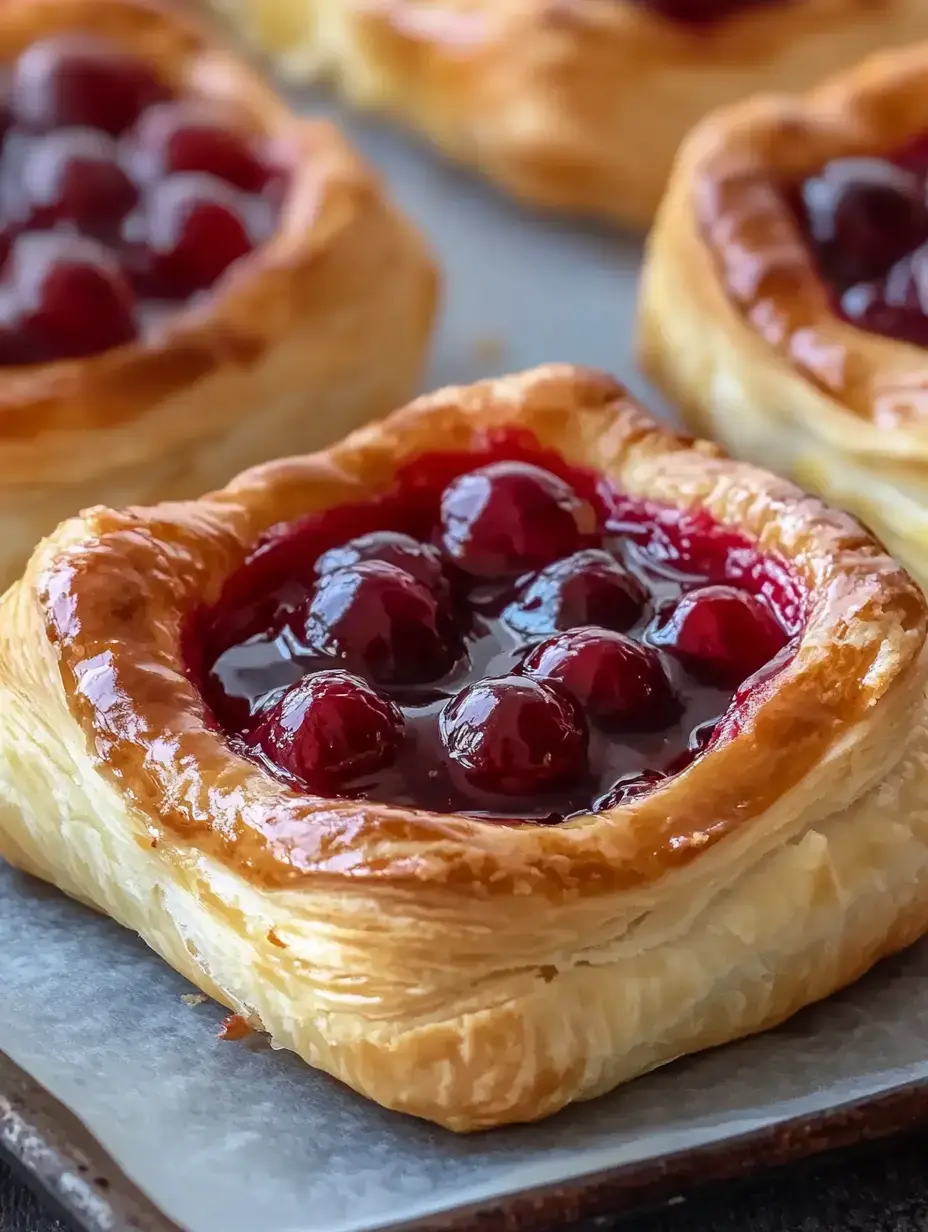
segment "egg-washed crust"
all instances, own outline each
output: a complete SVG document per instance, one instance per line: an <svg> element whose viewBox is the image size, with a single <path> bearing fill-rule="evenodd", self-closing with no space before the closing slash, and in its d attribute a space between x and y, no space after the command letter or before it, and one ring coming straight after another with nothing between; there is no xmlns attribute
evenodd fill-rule
<svg viewBox="0 0 928 1232"><path fill-rule="evenodd" d="M696 430L721 439L733 453L770 465L865 519L924 585L928 583L928 501L924 498L928 457L928 365L923 348L857 328L836 315L812 251L791 208L786 190L833 158L890 154L928 133L928 42L909 49L874 57L803 96L760 96L707 119L685 141L648 245L641 292L639 350L644 369L680 405Z"/></svg>
<svg viewBox="0 0 928 1232"><path fill-rule="evenodd" d="M275 232L269 240L223 275L212 289L170 314L155 332L95 356L6 369L0 386L0 513L8 530L0 554L0 587L17 576L36 541L77 510L100 499L113 504L185 497L219 485L245 466L285 452L318 447L411 395L421 367L436 303L436 272L425 242L394 209L377 178L331 123L296 116L247 62L227 49L210 26L197 24L172 5L151 0L6 0L0 7L0 58L7 61L39 37L72 31L103 34L153 66L182 95L215 101L243 130L267 137L271 152L292 170Z"/></svg>
<svg viewBox="0 0 928 1232"><path fill-rule="evenodd" d="M23 579L0 600L0 854L136 930L179 971L271 1037L384 1105L463 1131L536 1119L682 1055L771 1025L850 980L928 929L928 730L924 721L926 603L907 577L855 523L784 483L655 424L613 380L598 374L554 365L509 378L435 393L323 453L261 465L202 500L118 511L98 507L63 525L37 549ZM185 671L181 634L190 611L213 600L263 531L284 521L388 490L400 464L430 449L473 450L496 428L523 429L574 464L594 468L635 496L703 509L787 560L810 592L810 614L796 658L741 733L640 802L557 826L506 826L379 805L303 797L230 750Z"/></svg>
<svg viewBox="0 0 928 1232"><path fill-rule="evenodd" d="M353 102L397 115L455 157L473 164L523 199L553 209L580 212L638 226L651 221L677 146L694 122L714 108L764 88L802 89L880 46L902 45L928 35L928 12L921 0L775 0L698 30L659 17L644 6L622 0L212 0L251 44L269 52L284 73L294 78L334 77Z"/></svg>

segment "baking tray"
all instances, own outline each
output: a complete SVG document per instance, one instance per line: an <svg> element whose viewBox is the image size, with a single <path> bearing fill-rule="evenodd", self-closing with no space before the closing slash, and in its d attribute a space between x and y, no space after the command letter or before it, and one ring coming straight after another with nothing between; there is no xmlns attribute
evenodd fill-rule
<svg viewBox="0 0 928 1232"><path fill-rule="evenodd" d="M695 1181L719 1179L904 1127L928 1114L928 943L885 963L858 986L800 1015L776 1032L677 1063L598 1101L569 1110L543 1124L464 1138L380 1110L257 1037L235 1044L217 1039L222 1010L190 997L192 989L130 934L47 888L0 866L0 1053L0 1145L80 1226L94 1232L131 1228L166 1232L362 1232L394 1225L418 1229L539 1228L669 1200ZM431 236L447 270L447 301L428 381L430 387L560 359L611 369L648 398L632 364L631 345L640 244L636 240L531 215L391 130L344 117L345 126L391 179L396 196Z"/></svg>

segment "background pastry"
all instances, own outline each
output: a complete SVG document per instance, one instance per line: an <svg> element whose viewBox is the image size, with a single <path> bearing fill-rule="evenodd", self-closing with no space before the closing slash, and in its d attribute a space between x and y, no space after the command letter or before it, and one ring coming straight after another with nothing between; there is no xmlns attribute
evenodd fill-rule
<svg viewBox="0 0 928 1232"><path fill-rule="evenodd" d="M430 396L322 454L259 466L203 500L119 512L100 507L61 525L0 603L0 848L5 858L133 927L179 971L285 1045L383 1104L464 1130L538 1118L681 1055L766 1027L849 981L928 927L928 807L925 803L925 599L902 571L853 521L768 475L656 426L610 378L558 366Z"/></svg>
<svg viewBox="0 0 928 1232"><path fill-rule="evenodd" d="M295 80L334 77L351 101L397 115L453 155L475 165L522 198L553 209L578 211L634 225L651 221L677 145L694 122L712 108L766 87L803 88L881 46L903 45L928 34L928 7L920 0L624 0L214 0L251 44L269 52L284 73Z"/></svg>
<svg viewBox="0 0 928 1232"><path fill-rule="evenodd" d="M296 118L250 68L169 7L137 0L9 0L0 9L0 55L10 68L10 83L0 111L0 365L0 516L3 522L0 587L12 580L39 537L82 506L184 496L218 485L238 469L286 449L315 447L407 397L419 373L434 307L435 277L430 255L412 228L395 212L374 176L330 124Z"/></svg>
<svg viewBox="0 0 928 1232"><path fill-rule="evenodd" d="M686 142L649 244L640 307L640 352L646 371L682 408L697 430L720 438L735 454L762 461L861 516L923 584L928 584L928 213L928 44L876 57L804 97L763 96L707 120Z"/></svg>

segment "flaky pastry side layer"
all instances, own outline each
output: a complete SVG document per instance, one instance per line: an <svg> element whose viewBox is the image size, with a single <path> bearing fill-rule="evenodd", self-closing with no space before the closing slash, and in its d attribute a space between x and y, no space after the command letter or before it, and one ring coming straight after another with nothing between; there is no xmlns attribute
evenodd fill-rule
<svg viewBox="0 0 928 1232"><path fill-rule="evenodd" d="M351 101L398 116L453 156L478 167L518 196L546 207L592 214L623 223L647 224L656 209L677 146L695 121L714 108L764 88L802 89L880 46L901 46L928 35L928 9L921 0L804 0L763 5L698 31L661 18L628 0L212 0L251 44L269 53L285 74L293 79L334 78Z"/></svg>
<svg viewBox="0 0 928 1232"><path fill-rule="evenodd" d="M25 575L0 601L0 854L134 929L184 975L301 1056L385 1105L462 1130L533 1120L687 1053L764 1028L841 986L928 929L928 831L925 603L914 585L853 522L777 479L658 426L607 376L556 366L432 395L322 453L257 467L203 500L116 511L98 507L62 525L33 555ZM283 520L388 490L402 464L433 448L473 450L502 429L526 433L579 466L593 466L631 494L703 510L783 557L810 591L808 616L795 656L736 731L650 795L625 807L552 826L506 826L384 805L304 796L235 753L216 729L188 673L182 647L188 612L213 599L262 533Z"/></svg>
<svg viewBox="0 0 928 1232"><path fill-rule="evenodd" d="M247 131L261 132L292 173L275 234L260 248L226 272L208 293L177 309L151 334L97 356L5 370L0 391L0 590L17 577L36 542L66 517L100 500L112 505L185 497L219 486L243 468L285 452L316 449L410 397L424 364L435 308L438 277L427 245L396 209L380 181L332 124L296 116L248 65L216 42L216 38L159 0L8 0L0 9L0 58L9 58L37 37L67 30L93 30L152 62L174 87L222 106Z"/></svg>
<svg viewBox="0 0 928 1232"><path fill-rule="evenodd" d="M928 43L907 50L875 57L804 97L763 96L707 119L684 144L648 244L639 309L639 353L643 369L680 408L696 432L718 439L735 455L764 464L862 518L923 585L928 587L928 367L924 349L858 329L835 315L813 259L780 188L814 172L832 157L889 153L928 133Z"/></svg>

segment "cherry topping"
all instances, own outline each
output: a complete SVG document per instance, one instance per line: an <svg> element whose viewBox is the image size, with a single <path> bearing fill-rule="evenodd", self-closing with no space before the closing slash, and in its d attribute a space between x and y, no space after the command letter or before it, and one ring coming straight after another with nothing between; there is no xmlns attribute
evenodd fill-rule
<svg viewBox="0 0 928 1232"><path fill-rule="evenodd" d="M14 70L11 98L11 109L15 120L36 131L43 132L67 126L89 126L117 137L134 124L145 107L168 96L168 91L145 62L125 52L118 46L96 36L66 33L35 42L20 55Z"/></svg>
<svg viewBox="0 0 928 1232"><path fill-rule="evenodd" d="M360 536L322 554L316 564L316 574L321 576L363 561L378 560L397 567L431 590L440 590L445 582L440 554L437 549L402 533L390 531L377 531Z"/></svg>
<svg viewBox="0 0 928 1232"><path fill-rule="evenodd" d="M250 253L270 232L271 216L269 207L259 198L249 198L209 175L191 173L173 176L156 184L147 196L141 216L132 216L127 222L126 237L144 247L143 279L169 297L182 297L210 287L234 262Z"/></svg>
<svg viewBox="0 0 928 1232"><path fill-rule="evenodd" d="M403 738L404 720L396 706L381 696L362 679L341 670L326 670L305 677L289 689L260 723L253 736L253 742L274 765L316 790L331 790L354 779L380 771L394 760Z"/></svg>
<svg viewBox="0 0 928 1232"><path fill-rule="evenodd" d="M47 354L56 357L81 357L128 342L136 336L135 303L133 293L113 254L96 241L67 233L34 232L21 235L15 242L11 258L13 289L22 309L22 317L26 331L41 343Z"/></svg>
<svg viewBox="0 0 928 1232"><path fill-rule="evenodd" d="M588 735L582 713L571 699L537 680L514 676L484 680L466 687L447 704L440 717L441 738L452 761L462 769L469 780L488 791L510 795L529 795L579 779L586 771Z"/></svg>
<svg viewBox="0 0 928 1232"><path fill-rule="evenodd" d="M594 804L594 811L599 812L623 806L649 793L665 781L668 775L656 770L647 769L640 772L624 776Z"/></svg>
<svg viewBox="0 0 928 1232"><path fill-rule="evenodd" d="M583 625L595 625L619 631L626 631L640 618L646 603L646 595L641 583L604 550L585 549L542 569L525 587L518 600L507 607L504 618L513 629L528 635L546 634Z"/></svg>
<svg viewBox="0 0 928 1232"><path fill-rule="evenodd" d="M207 103L190 100L175 100L151 107L142 115L133 137L131 156L132 164L140 180L151 181L181 172L198 172L207 173L243 191L254 193L262 192L270 172L248 135L235 129L228 116Z"/></svg>
<svg viewBox="0 0 928 1232"><path fill-rule="evenodd" d="M805 180L801 192L808 228L827 276L845 286L879 277L899 258L928 239L928 207L922 182L914 173L885 160L873 158L843 158L828 163L819 174Z"/></svg>
<svg viewBox="0 0 928 1232"><path fill-rule="evenodd" d="M119 163L116 143L104 133L87 128L71 128L48 133L32 142L25 155L21 173L21 193L32 226L46 226L63 221L73 222L85 232L106 233L132 209L138 199L138 191Z"/></svg>
<svg viewBox="0 0 928 1232"><path fill-rule="evenodd" d="M307 644L318 652L339 657L356 669L365 671L378 682L408 684L434 680L445 674L454 663L458 650L449 618L435 594L406 572L384 561L370 560L323 575L305 613L304 626Z"/></svg>
<svg viewBox="0 0 928 1232"><path fill-rule="evenodd" d="M700 27L719 22L741 11L765 7L775 0L632 0L640 7L652 12L665 19L683 25Z"/></svg>
<svg viewBox="0 0 928 1232"><path fill-rule="evenodd" d="M578 628L541 642L525 659L522 670L528 676L557 682L579 702L591 718L607 726L645 731L659 729L677 718L680 708L657 652L617 632L595 628Z"/></svg>
<svg viewBox="0 0 928 1232"><path fill-rule="evenodd" d="M767 607L756 597L726 585L715 585L692 590L684 595L666 618L650 636L651 643L665 648L675 655L697 679L721 688L733 689L779 653L786 641L785 633Z"/></svg>
<svg viewBox="0 0 928 1232"><path fill-rule="evenodd" d="M478 577L493 578L511 576L543 566L580 548L583 538L595 531L595 516L591 507L562 479L538 467L524 462L496 462L458 477L445 489L441 499L441 544L447 556L464 572Z"/></svg>
<svg viewBox="0 0 928 1232"><path fill-rule="evenodd" d="M851 323L861 328L920 346L928 346L928 244L924 244L914 252L902 258L889 271L884 279L852 286L841 296L841 308L844 315Z"/></svg>

